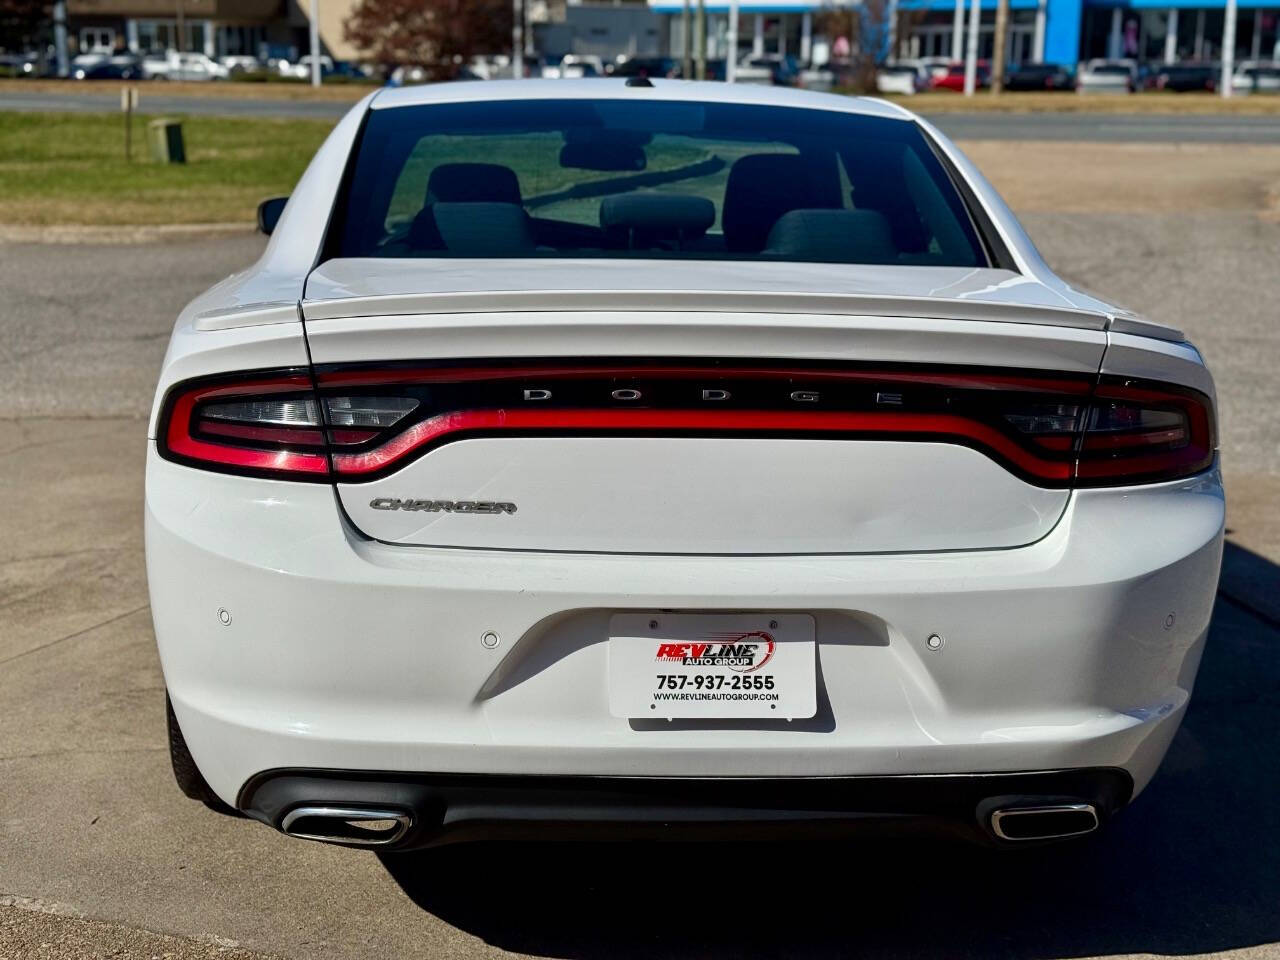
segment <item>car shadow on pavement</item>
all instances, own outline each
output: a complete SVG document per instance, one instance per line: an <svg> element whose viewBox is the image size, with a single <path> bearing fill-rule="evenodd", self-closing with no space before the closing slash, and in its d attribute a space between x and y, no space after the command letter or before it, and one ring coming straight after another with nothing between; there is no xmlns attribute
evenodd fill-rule
<svg viewBox="0 0 1280 960"><path fill-rule="evenodd" d="M1280 625L1268 612L1267 596L1251 603L1259 585L1280 586L1280 567L1228 543L1224 577L1192 706L1154 784L1100 835L1079 843L1003 852L953 842L693 843L462 845L381 859L393 878L419 907L466 931L506 950L573 958L752 956L873 956L1070 957L1135 953L1178 955L1206 953L1280 941L1280 647Z"/></svg>

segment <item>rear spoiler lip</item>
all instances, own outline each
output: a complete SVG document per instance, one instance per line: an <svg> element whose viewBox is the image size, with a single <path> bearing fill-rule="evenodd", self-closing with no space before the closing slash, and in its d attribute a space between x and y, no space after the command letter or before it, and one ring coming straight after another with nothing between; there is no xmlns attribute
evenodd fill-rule
<svg viewBox="0 0 1280 960"><path fill-rule="evenodd" d="M1182 330L1128 313L1110 315L1107 327L1108 332L1130 334L1175 343L1185 343L1188 339Z"/></svg>
<svg viewBox="0 0 1280 960"><path fill-rule="evenodd" d="M706 312L714 313L876 316L948 320L1020 323L1105 331L1112 319L1108 314L1087 310L1040 305L935 297L759 291L747 292L703 290L530 290L526 291L444 292L375 295L302 301L303 318L308 321L413 315L532 312Z"/></svg>
<svg viewBox="0 0 1280 960"><path fill-rule="evenodd" d="M1130 334L1177 343L1187 341L1182 331L1131 314L1098 314L1084 310L951 299L862 295L646 291L601 294L595 291L543 291L539 292L461 293L418 295L388 295L304 301L303 308L306 319L314 320L398 315L490 312L657 311L698 308L714 312L861 315L1032 323ZM198 313L192 324L197 331L220 330L299 321L297 303L272 301ZM761 309L760 299L768 300L767 309Z"/></svg>

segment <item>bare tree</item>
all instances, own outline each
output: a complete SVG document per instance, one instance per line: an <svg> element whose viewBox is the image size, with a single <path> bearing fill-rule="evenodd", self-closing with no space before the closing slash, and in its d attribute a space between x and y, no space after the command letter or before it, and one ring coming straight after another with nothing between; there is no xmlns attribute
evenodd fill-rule
<svg viewBox="0 0 1280 960"><path fill-rule="evenodd" d="M992 94L998 95L1003 91L1004 75L1006 70L1005 55L1009 6L1008 0L997 0L990 87Z"/></svg>
<svg viewBox="0 0 1280 960"><path fill-rule="evenodd" d="M344 27L345 39L374 60L388 66L420 66L431 80L452 80L471 57L504 52L510 47L513 17L511 0L359 0Z"/></svg>
<svg viewBox="0 0 1280 960"><path fill-rule="evenodd" d="M860 5L830 7L818 13L815 23L819 32L825 34L833 43L842 36L849 42L849 57L833 61L832 66L837 71L839 84L863 92L875 90L875 69L887 52L889 13L887 0L864 0Z"/></svg>

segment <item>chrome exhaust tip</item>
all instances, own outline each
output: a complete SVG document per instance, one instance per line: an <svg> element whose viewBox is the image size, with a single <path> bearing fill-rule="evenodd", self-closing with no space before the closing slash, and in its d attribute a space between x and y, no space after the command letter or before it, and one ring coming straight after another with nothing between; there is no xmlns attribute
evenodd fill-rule
<svg viewBox="0 0 1280 960"><path fill-rule="evenodd" d="M1101 825L1096 807L1090 803L1056 803L1058 804L1014 806L996 809L990 815L990 827L995 836L1005 841L1028 841L1062 839L1093 833Z"/></svg>
<svg viewBox="0 0 1280 960"><path fill-rule="evenodd" d="M403 838L414 822L411 814L401 810L330 806L304 806L292 809L281 819L280 830L290 836L309 840L353 846L381 847L391 845Z"/></svg>

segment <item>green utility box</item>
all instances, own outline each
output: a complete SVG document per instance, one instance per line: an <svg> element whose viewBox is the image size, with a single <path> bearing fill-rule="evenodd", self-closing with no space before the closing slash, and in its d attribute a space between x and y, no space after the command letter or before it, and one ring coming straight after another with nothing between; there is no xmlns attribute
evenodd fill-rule
<svg viewBox="0 0 1280 960"><path fill-rule="evenodd" d="M162 163L185 163L185 149L181 121L163 118L151 121L148 125L148 136L153 160Z"/></svg>

